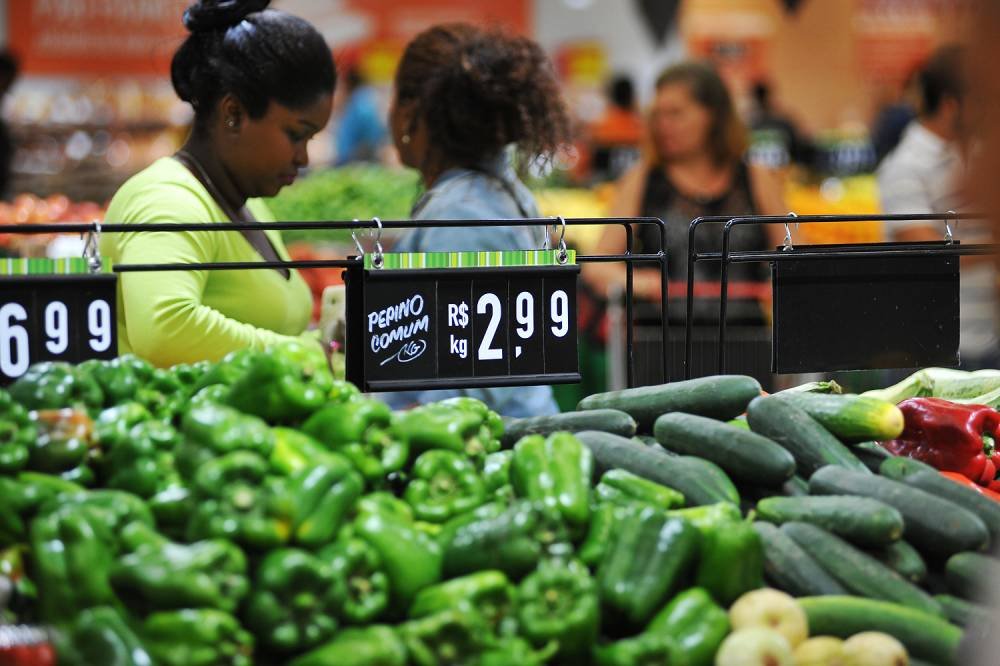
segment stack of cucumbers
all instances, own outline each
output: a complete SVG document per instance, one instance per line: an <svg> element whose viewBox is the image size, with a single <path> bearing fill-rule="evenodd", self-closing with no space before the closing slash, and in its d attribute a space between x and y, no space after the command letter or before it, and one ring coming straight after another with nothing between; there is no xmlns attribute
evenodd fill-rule
<svg viewBox="0 0 1000 666"><path fill-rule="evenodd" d="M508 422L507 437L569 429L592 450L597 470L623 469L681 492L692 506L729 502L740 507L764 542L766 583L800 598L814 633L846 638L861 631L882 631L902 641L916 664L964 663L958 647L965 630L972 631L988 618L977 577L1000 572L1000 561L987 555L1000 538L1000 504L942 476L935 469L915 460L893 456L874 443L897 438L903 430L903 415L893 403L876 396L841 395L834 383L818 383L764 397L756 380L743 376L718 376L598 394L583 399L573 413Z"/></svg>

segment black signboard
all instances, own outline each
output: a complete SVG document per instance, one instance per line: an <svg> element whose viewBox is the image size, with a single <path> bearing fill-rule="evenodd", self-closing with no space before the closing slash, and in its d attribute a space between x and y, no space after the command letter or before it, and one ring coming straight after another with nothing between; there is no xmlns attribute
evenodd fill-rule
<svg viewBox="0 0 1000 666"><path fill-rule="evenodd" d="M116 295L117 276L112 274L86 275L33 275L0 277L0 385L8 385L25 373L30 365L44 361L59 361L77 363L90 359L109 359L117 356Z"/></svg>
<svg viewBox="0 0 1000 666"><path fill-rule="evenodd" d="M959 257L928 252L917 256L872 256L880 251L904 244L875 244L848 246L797 246L789 253L801 258L773 262L773 307L772 372L798 373L866 369L908 368L958 365L959 340ZM830 251L858 253L856 257L812 258L808 256ZM907 248L930 249L943 243L908 244Z"/></svg>
<svg viewBox="0 0 1000 666"><path fill-rule="evenodd" d="M385 270L351 269L344 274L347 287L347 378L366 391L384 391L507 386L580 382L576 333L576 287L579 265L553 266Z"/></svg>

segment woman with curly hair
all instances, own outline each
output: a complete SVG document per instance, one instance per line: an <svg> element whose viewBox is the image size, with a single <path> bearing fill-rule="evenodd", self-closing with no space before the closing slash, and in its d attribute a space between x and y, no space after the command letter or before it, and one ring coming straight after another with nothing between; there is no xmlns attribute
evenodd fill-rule
<svg viewBox="0 0 1000 666"><path fill-rule="evenodd" d="M426 191L413 208L414 220L467 219L511 219L539 217L534 198L518 177L514 165L524 168L534 160L548 158L569 139L569 123L552 66L539 46L531 40L465 24L437 25L418 35L405 50L396 74L394 96L389 115L390 132L403 165L419 170ZM542 229L522 227L478 228L445 228L419 227L405 235L395 249L402 252L515 250L540 248ZM386 399L395 406L426 402L460 394L478 396L504 415L517 416L557 412L550 387L527 388L445 391L387 394Z"/></svg>

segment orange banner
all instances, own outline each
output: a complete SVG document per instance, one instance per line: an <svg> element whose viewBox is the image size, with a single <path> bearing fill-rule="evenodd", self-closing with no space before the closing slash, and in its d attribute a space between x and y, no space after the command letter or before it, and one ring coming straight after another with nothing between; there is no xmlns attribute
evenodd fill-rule
<svg viewBox="0 0 1000 666"><path fill-rule="evenodd" d="M171 57L186 33L181 22L181 15L190 0L7 0L9 47L20 57L24 73L36 75L149 75L168 76Z"/></svg>

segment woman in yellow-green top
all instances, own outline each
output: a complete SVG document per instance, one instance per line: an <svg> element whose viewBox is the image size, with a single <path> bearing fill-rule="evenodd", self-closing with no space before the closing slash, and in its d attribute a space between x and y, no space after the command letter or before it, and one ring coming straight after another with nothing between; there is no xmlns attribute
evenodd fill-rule
<svg viewBox="0 0 1000 666"><path fill-rule="evenodd" d="M183 19L191 33L172 59L171 78L178 96L195 108L193 132L175 156L161 159L126 182L112 199L105 221L130 224L182 222L211 223L274 221L265 204L257 198L272 196L295 179L296 173L308 163L307 142L328 123L336 79L332 56L323 38L308 22L283 12L265 9L270 0L201 0L188 8ZM203 360L217 360L232 350L263 347L304 332L311 314L311 294L296 270L262 269L125 273L120 277L118 312L119 353L134 353L160 366ZM289 258L277 231L159 232L106 234L101 243L102 254L119 264L271 261Z"/></svg>

